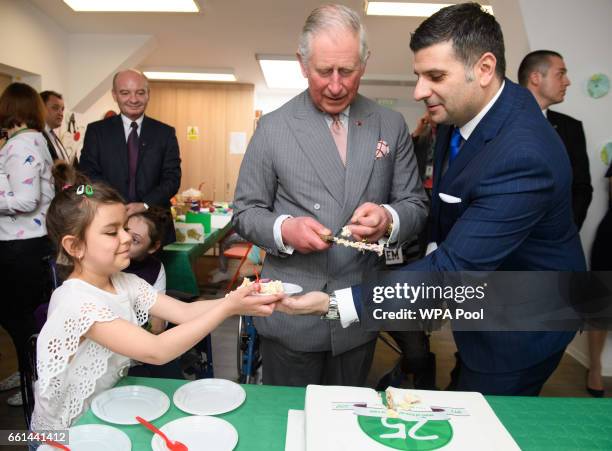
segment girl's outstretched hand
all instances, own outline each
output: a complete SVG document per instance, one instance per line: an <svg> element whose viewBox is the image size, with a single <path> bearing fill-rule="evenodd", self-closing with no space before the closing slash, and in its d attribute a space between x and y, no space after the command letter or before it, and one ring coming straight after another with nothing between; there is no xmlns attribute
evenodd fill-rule
<svg viewBox="0 0 612 451"><path fill-rule="evenodd" d="M278 302L282 300L286 295L283 293L268 295L263 295L259 294L260 285L256 283L255 284L239 288L229 293L225 298L224 303L227 307L231 315L267 316L273 313Z"/></svg>

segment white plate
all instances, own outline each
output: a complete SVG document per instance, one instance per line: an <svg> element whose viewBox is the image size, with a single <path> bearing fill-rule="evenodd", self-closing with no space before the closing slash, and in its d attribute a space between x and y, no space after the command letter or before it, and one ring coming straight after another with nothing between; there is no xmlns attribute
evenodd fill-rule
<svg viewBox="0 0 612 451"><path fill-rule="evenodd" d="M301 293L304 289L302 287L296 284L283 282L282 284L284 293L290 296L293 295ZM268 293L255 293L255 295L264 296L269 295Z"/></svg>
<svg viewBox="0 0 612 451"><path fill-rule="evenodd" d="M246 393L241 386L229 380L211 378L197 380L186 384L177 389L173 397L173 401L176 407L185 412L195 415L215 415L225 413L233 410L240 406L246 399Z"/></svg>
<svg viewBox="0 0 612 451"><path fill-rule="evenodd" d="M289 295L299 294L303 291L302 287L296 284L290 283L284 283L283 281L283 288L285 293Z"/></svg>
<svg viewBox="0 0 612 451"><path fill-rule="evenodd" d="M67 444L71 451L131 451L131 442L128 436L122 431L116 428L105 425L87 424L89 425L82 425L69 428L69 444ZM39 451L57 451L57 449L48 445L43 445L38 448Z"/></svg>
<svg viewBox="0 0 612 451"><path fill-rule="evenodd" d="M232 424L220 418L205 416L189 416L170 421L159 429L166 434L170 440L177 440L183 443L191 451L232 451L238 442L238 433ZM155 434L151 442L152 451L168 451L165 443L161 437Z"/></svg>
<svg viewBox="0 0 612 451"><path fill-rule="evenodd" d="M166 412L170 405L170 401L167 395L161 391L150 387L134 385L113 388L100 394L93 399L91 406L92 411L96 417L110 423L126 425L138 423L135 417L140 416L148 421L155 420Z"/></svg>

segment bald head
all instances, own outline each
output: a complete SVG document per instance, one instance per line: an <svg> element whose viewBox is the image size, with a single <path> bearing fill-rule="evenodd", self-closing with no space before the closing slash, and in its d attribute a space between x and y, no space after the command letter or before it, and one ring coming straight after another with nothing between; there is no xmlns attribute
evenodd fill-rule
<svg viewBox="0 0 612 451"><path fill-rule="evenodd" d="M142 72L134 69L129 69L116 73L113 79L113 85L112 94L122 114L132 120L136 120L143 115L149 100L149 90L148 81Z"/></svg>

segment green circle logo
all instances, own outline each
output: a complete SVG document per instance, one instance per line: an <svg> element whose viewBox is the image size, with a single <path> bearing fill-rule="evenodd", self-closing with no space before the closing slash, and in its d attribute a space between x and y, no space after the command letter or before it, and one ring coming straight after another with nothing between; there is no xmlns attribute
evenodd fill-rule
<svg viewBox="0 0 612 451"><path fill-rule="evenodd" d="M448 444L451 440L453 435L453 431L449 421L441 420L430 420L424 419L413 421L408 421L398 418L386 418L363 416L358 416L358 424L364 433L377 442L392 449L406 451L419 451L436 450Z"/></svg>

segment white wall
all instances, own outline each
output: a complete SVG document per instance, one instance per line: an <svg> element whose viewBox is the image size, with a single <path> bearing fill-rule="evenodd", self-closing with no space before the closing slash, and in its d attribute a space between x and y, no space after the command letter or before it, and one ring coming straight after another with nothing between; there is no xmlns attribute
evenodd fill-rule
<svg viewBox="0 0 612 451"><path fill-rule="evenodd" d="M612 115L612 93L600 99L591 99L586 92L586 82L592 74L600 72L612 77L612 62L610 46L612 42L612 29L609 22L612 17L612 0L519 0L531 50L548 49L557 51L563 55L568 69L568 74L572 84L568 90L565 101L552 108L582 120L585 131L594 191L593 200L581 232L583 246L588 257L597 226L604 214L607 204L607 186L603 175L607 168L602 162L599 154L603 144L612 140L612 126L610 122ZM576 338L568 351L584 364L588 364L588 356L585 336ZM603 360L605 375L612 376L612 337L609 335Z"/></svg>
<svg viewBox="0 0 612 451"><path fill-rule="evenodd" d="M2 22L0 29L0 63L22 71L27 71L40 77L24 78L21 80L28 83L38 90L50 89L61 92L66 90L66 86L68 54L68 35L51 19L28 2L20 0L1 0L0 5L0 15Z"/></svg>
<svg viewBox="0 0 612 451"><path fill-rule="evenodd" d="M0 16L2 20L0 31L0 69L18 80L29 84L39 91L48 89L62 93L66 104L65 120L59 132L65 146L77 154L80 150L86 123L100 119L107 110L116 108L109 93L113 74L118 70L137 66L156 46L155 38L148 35L88 35L70 34L61 29L53 20L27 1L19 0L0 0ZM67 120L75 111L77 134L66 132Z"/></svg>

